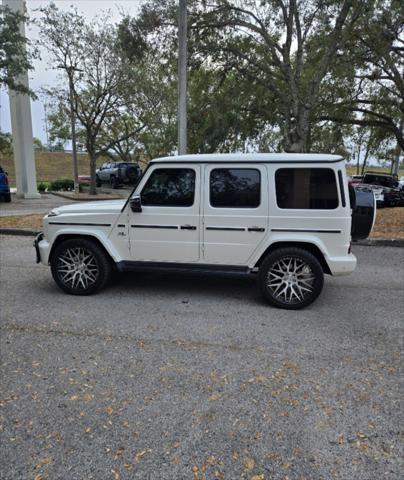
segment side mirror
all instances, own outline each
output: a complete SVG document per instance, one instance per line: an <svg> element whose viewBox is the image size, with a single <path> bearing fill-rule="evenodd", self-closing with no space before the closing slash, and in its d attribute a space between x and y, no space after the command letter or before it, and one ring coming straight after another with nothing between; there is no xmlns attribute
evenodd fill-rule
<svg viewBox="0 0 404 480"><path fill-rule="evenodd" d="M130 207L133 212L142 212L141 199L141 197L139 196L134 196L134 197L130 199Z"/></svg>

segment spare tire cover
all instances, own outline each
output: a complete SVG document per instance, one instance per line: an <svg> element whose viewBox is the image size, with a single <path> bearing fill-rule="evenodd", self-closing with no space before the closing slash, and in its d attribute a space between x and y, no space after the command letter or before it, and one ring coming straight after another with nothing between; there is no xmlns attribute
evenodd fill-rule
<svg viewBox="0 0 404 480"><path fill-rule="evenodd" d="M138 177L138 169L134 166L128 166L126 169L126 176L129 178L134 179Z"/></svg>
<svg viewBox="0 0 404 480"><path fill-rule="evenodd" d="M376 213L376 204L374 194L370 188L362 187L354 187L350 185L349 190L352 212L352 218L351 235L353 240L361 240L367 238L371 232L374 224Z"/></svg>

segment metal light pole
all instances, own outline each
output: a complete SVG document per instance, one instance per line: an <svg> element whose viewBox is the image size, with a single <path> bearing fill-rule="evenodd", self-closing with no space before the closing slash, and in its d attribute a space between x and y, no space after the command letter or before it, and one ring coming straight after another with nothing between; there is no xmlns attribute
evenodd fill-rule
<svg viewBox="0 0 404 480"><path fill-rule="evenodd" d="M70 113L71 133L72 149L73 171L74 190L77 194L79 190L78 169L77 147L76 136L76 130L74 108L74 92L73 75L75 71L81 71L73 66L67 67L63 65L59 65L57 68L62 69L67 71L69 82L69 95Z"/></svg>
<svg viewBox="0 0 404 480"><path fill-rule="evenodd" d="M178 60L178 151L179 155L184 155L187 151L187 106L186 102L187 96L187 9L186 0L179 0L179 16L178 39L179 43Z"/></svg>
<svg viewBox="0 0 404 480"><path fill-rule="evenodd" d="M78 169L77 146L76 141L75 117L74 110L73 85L72 72L69 72L69 88L70 110L71 129L72 145L73 167L74 190L77 194L79 190Z"/></svg>

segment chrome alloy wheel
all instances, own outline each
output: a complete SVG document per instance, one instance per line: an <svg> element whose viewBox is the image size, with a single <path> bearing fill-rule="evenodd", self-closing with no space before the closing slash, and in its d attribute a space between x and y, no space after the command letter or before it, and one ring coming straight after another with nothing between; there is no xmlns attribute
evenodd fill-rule
<svg viewBox="0 0 404 480"><path fill-rule="evenodd" d="M72 289L80 289L85 290L92 286L97 280L99 276L99 268L95 257L91 251L81 247L67 248L61 255L57 257L56 272L61 282Z"/></svg>
<svg viewBox="0 0 404 480"><path fill-rule="evenodd" d="M291 304L299 303L306 299L314 290L315 275L309 264L301 258L293 256L287 256L279 259L269 268L267 275L266 283L267 287L275 298L284 303Z"/></svg>

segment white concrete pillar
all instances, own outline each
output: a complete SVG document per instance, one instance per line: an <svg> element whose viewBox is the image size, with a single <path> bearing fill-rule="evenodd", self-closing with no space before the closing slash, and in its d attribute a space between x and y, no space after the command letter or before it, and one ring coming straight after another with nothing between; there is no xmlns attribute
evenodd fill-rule
<svg viewBox="0 0 404 480"><path fill-rule="evenodd" d="M31 199L40 198L37 187L34 150L30 98L28 95L14 91L9 89L10 110L13 142L14 159L16 180L17 193L17 197ZM25 10L25 2L22 0L3 0L3 5L24 14ZM26 72L18 78L19 83L29 88L28 72ZM23 21L20 25L20 32L25 37L25 27Z"/></svg>

